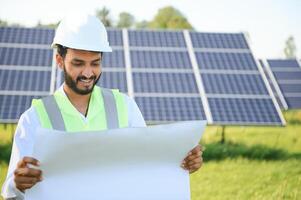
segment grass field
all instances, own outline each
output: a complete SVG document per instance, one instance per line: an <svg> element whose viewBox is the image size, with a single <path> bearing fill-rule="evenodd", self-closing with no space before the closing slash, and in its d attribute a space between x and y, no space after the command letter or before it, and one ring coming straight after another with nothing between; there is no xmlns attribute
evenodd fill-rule
<svg viewBox="0 0 301 200"><path fill-rule="evenodd" d="M285 117L288 123L286 127L245 127L233 126L225 128L226 142L223 144L220 143L221 137L221 127L215 126L208 126L201 142L206 148L204 155L205 162L201 169L197 172L191 175L191 186L192 200L228 199L235 200L245 199L268 200L288 199L297 200L301 198L301 110L285 112ZM4 131L4 126L0 124L0 147L5 145L10 144L14 127L7 127ZM4 180L7 168L7 163L1 160L0 165L0 187Z"/></svg>

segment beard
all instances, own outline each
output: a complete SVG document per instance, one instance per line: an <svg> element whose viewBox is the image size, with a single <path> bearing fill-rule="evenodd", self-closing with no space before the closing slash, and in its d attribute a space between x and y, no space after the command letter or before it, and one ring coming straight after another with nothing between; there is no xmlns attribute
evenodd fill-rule
<svg viewBox="0 0 301 200"><path fill-rule="evenodd" d="M72 77L68 74L64 66L64 78L66 85L70 88L77 94L82 95L86 95L92 93L93 90L95 85L97 84L101 76L101 74L98 76L100 77L92 76L88 78L84 76L78 76L75 81L74 79L73 81ZM77 87L78 82L82 80L93 80L93 84L91 88L89 88L81 89Z"/></svg>

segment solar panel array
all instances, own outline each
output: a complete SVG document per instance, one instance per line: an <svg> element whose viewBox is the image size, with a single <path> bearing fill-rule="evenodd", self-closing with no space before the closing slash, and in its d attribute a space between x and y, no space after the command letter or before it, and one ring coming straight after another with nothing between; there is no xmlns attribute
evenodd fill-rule
<svg viewBox="0 0 301 200"><path fill-rule="evenodd" d="M113 53L105 53L103 57L103 73L98 85L109 88L118 88L130 96L134 97L146 120L150 123L190 120L199 120L206 119L209 124L280 125L285 123L260 66L257 63L243 34L239 33L206 33L183 31L126 30L114 29L108 29L109 42L113 49ZM52 91L50 90L56 79L56 86L62 85L63 77L62 72L56 73L57 77L52 79L52 51L49 46L55 31L47 29L0 28L1 56L0 64L2 81L0 88L1 92L0 103L1 101L0 119L16 119L29 105L32 98L36 96L42 96ZM27 102L16 112L11 109L18 104L9 102ZM7 97L14 98L20 97L25 98L13 101ZM19 80L17 84L15 79Z"/></svg>
<svg viewBox="0 0 301 200"><path fill-rule="evenodd" d="M301 109L301 66L298 60L294 59L270 59L262 61L262 65L264 65L267 73L270 79L271 84L274 89L275 97L277 95L278 101L282 108L287 109Z"/></svg>
<svg viewBox="0 0 301 200"><path fill-rule="evenodd" d="M205 33L191 32L191 37L194 50L202 82L204 86L204 90L208 103L213 123L222 124L279 124L282 120L277 113L279 109L274 99L269 92L268 84L265 81L265 77L255 59L243 34Z"/></svg>
<svg viewBox="0 0 301 200"><path fill-rule="evenodd" d="M49 45L53 38L54 34L54 30L50 29L35 29L23 28L1 27L0 30L0 100L1 104L0 113L0 118L1 122L8 122L6 123L16 122L19 117L30 105L33 98L38 98L50 94L51 82L53 52Z"/></svg>

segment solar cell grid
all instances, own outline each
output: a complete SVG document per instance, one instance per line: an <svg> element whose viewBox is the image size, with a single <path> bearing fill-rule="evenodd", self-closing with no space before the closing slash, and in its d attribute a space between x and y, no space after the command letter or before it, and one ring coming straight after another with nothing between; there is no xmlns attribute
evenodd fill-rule
<svg viewBox="0 0 301 200"><path fill-rule="evenodd" d="M113 29L109 29L107 30L109 43L112 46L123 46L122 30L121 32L121 30Z"/></svg>
<svg viewBox="0 0 301 200"><path fill-rule="evenodd" d="M131 57L132 67L135 68L186 68L190 68L191 70L191 64L188 52L177 52L157 51L131 51Z"/></svg>
<svg viewBox="0 0 301 200"><path fill-rule="evenodd" d="M1 104L0 111L0 121L6 121L8 120L12 122L17 120L24 111L30 107L32 99L35 98L41 98L37 96L31 96L11 95L0 95L0 100Z"/></svg>
<svg viewBox="0 0 301 200"><path fill-rule="evenodd" d="M105 88L118 89L122 92L126 93L127 92L127 88L126 73L124 72L103 72L99 81L98 85Z"/></svg>
<svg viewBox="0 0 301 200"><path fill-rule="evenodd" d="M277 124L282 123L273 104L271 99L228 99L224 98L220 99L214 98L209 98L208 101L211 109L213 120L217 123L221 123L229 124L227 123L250 124Z"/></svg>
<svg viewBox="0 0 301 200"><path fill-rule="evenodd" d="M186 46L183 34L181 31L160 31L138 30L140 31L129 30L129 45L131 46L135 46L146 47L144 46L151 47L186 47Z"/></svg>
<svg viewBox="0 0 301 200"><path fill-rule="evenodd" d="M298 68L300 69L300 67L296 59L274 59L272 60L267 60L268 63L271 68L287 67Z"/></svg>
<svg viewBox="0 0 301 200"><path fill-rule="evenodd" d="M247 49L249 48L243 34L222 33L208 33L190 32L191 39L193 44L194 48L211 48L216 49L214 48L233 49Z"/></svg>
<svg viewBox="0 0 301 200"><path fill-rule="evenodd" d="M134 90L135 92L144 93L198 93L198 91L194 75L193 73L133 73Z"/></svg>
<svg viewBox="0 0 301 200"><path fill-rule="evenodd" d="M26 66L40 66L51 67L52 63L52 60L53 50L49 49L40 49L20 48L13 48L1 47L0 50L0 65L5 65Z"/></svg>
<svg viewBox="0 0 301 200"><path fill-rule="evenodd" d="M279 87L282 89L280 90L284 92L282 93L300 93L301 95L301 84L279 84Z"/></svg>
<svg viewBox="0 0 301 200"><path fill-rule="evenodd" d="M202 78L206 93L213 94L264 94L268 95L268 92L264 83L260 75L246 74L207 74L201 73Z"/></svg>
<svg viewBox="0 0 301 200"><path fill-rule="evenodd" d="M301 97L286 97L286 101L288 105L289 108L292 109L297 109L301 108Z"/></svg>
<svg viewBox="0 0 301 200"><path fill-rule="evenodd" d="M7 27L0 27L1 32L0 37L0 43L7 43L28 44L40 44L49 45L49 48L54 36L54 31L53 29L39 28L27 28Z"/></svg>
<svg viewBox="0 0 301 200"><path fill-rule="evenodd" d="M28 71L8 70L0 70L0 90L11 91L9 90L20 91L49 91L50 89L51 72L49 71Z"/></svg>
<svg viewBox="0 0 301 200"><path fill-rule="evenodd" d="M109 53L104 53L103 56L102 66L105 68L125 68L124 54L123 50L114 50L113 52Z"/></svg>
<svg viewBox="0 0 301 200"><path fill-rule="evenodd" d="M175 121L196 120L200 120L205 119L205 115L203 109L200 98L177 98L155 97L135 97L136 101L138 105L141 110L145 120L150 121Z"/></svg>
<svg viewBox="0 0 301 200"><path fill-rule="evenodd" d="M278 81L281 80L301 80L301 69L300 71L292 72L273 72L273 73L275 77Z"/></svg>
<svg viewBox="0 0 301 200"><path fill-rule="evenodd" d="M258 70L254 59L250 53L226 53L206 52L196 52L196 58L200 69L210 69L231 70Z"/></svg>
<svg viewBox="0 0 301 200"><path fill-rule="evenodd" d="M139 93L136 99L147 121L165 121L196 120L205 119L201 98L192 96L180 97L174 97L178 93L199 94L192 67L183 31L170 31L128 30L131 65L133 69L134 94ZM203 52L207 49L195 49L196 57L207 94L267 94L266 88L259 74L230 74L234 70L258 72L256 63L251 53L245 53L249 47L243 34L211 33L202 33L190 32L191 37L194 48L203 48L214 49L209 52ZM20 48L0 47L0 65L23 66L46 66L48 71L21 71L5 70L0 71L0 90L35 91L49 91L53 51L44 47L52 42L55 30L45 29L11 28L0 28L0 43L9 43L20 44ZM237 97L229 99L221 98L208 98L213 117L213 123L252 124L280 124L281 122L271 99L234 99ZM118 88L123 92L127 92L127 80L124 55L123 44L123 31L119 29L108 29L108 37L110 44L114 49L113 53L104 53L103 64L104 71L98 85L109 88ZM0 95L1 106L0 111L0 119L18 119L19 115L29 106L33 96ZM150 97L143 93L165 93L171 97ZM213 74L208 70L230 70L223 74ZM34 48L25 48L23 44L35 44ZM44 45L42 49L37 49L38 44ZM208 69L204 75L202 69ZM174 73L166 73L170 70ZM291 102L296 103L295 99Z"/></svg>

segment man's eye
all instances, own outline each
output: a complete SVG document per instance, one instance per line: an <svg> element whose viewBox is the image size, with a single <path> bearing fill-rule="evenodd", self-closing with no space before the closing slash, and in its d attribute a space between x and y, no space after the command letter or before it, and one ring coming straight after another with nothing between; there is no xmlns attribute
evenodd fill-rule
<svg viewBox="0 0 301 200"><path fill-rule="evenodd" d="M83 64L81 63L73 63L74 66L81 66Z"/></svg>
<svg viewBox="0 0 301 200"><path fill-rule="evenodd" d="M99 66L101 64L99 63L92 63L92 66Z"/></svg>

